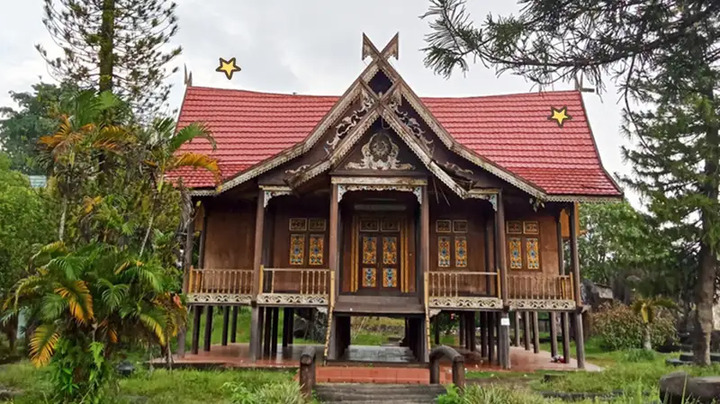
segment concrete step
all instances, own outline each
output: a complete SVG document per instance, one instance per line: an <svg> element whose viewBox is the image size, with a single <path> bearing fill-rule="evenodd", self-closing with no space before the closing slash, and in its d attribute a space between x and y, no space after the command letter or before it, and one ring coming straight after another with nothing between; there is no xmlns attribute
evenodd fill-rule
<svg viewBox="0 0 720 404"><path fill-rule="evenodd" d="M693 353L691 352L682 352L679 359L682 361L691 362L693 361ZM716 363L720 363L720 353L712 353L710 354L711 360L711 362Z"/></svg>
<svg viewBox="0 0 720 404"><path fill-rule="evenodd" d="M405 385L383 384L364 384L348 383L346 384L318 384L315 389L316 396L322 403L338 403L342 402L363 403L391 403L395 404L406 403L434 403L438 396L445 393L445 388L439 385Z"/></svg>

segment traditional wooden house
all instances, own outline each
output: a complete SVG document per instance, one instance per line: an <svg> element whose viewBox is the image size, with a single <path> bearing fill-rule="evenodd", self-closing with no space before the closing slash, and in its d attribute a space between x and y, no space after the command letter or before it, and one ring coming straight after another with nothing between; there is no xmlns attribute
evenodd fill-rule
<svg viewBox="0 0 720 404"><path fill-rule="evenodd" d="M199 262L185 273L184 291L196 315L192 334L194 351L199 350L199 327L204 306L210 322L214 305L224 307L226 331L230 306L251 306L250 356L255 359L276 349L279 309L285 310L284 330L292 327L293 309L313 308L327 314L328 323L325 354L329 360L342 358L350 343L350 319L357 316L392 316L406 319L405 343L420 361L427 361L431 341L430 322L442 312L457 312L463 320L463 342L469 349L476 349L475 326L479 324L481 352L509 369L510 321L522 313L526 331L539 312L551 312L553 319L560 317L567 355L568 329L573 322L579 367L583 365L582 310L577 243L577 204L621 199L621 190L603 169L579 92L569 91L459 98L418 97L388 60L399 55L397 36L380 51L364 36L361 56L371 61L342 96L286 95L188 86L179 117L179 126L202 121L211 129L218 148L214 149L205 141L192 141L184 149L216 156L222 173L222 184L217 188L210 173L188 170L177 172L198 203L195 231L199 236ZM292 335L283 335L283 345L292 344ZM210 349L208 333L204 349Z"/></svg>

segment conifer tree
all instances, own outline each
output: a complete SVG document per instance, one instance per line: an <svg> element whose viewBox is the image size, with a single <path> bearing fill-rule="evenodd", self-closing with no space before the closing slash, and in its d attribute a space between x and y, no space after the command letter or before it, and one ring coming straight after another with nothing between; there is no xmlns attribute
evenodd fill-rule
<svg viewBox="0 0 720 404"><path fill-rule="evenodd" d="M712 310L720 248L720 136L720 102L717 98L720 85L720 2L707 0L635 0L583 1L521 0L522 11L516 16L489 17L479 25L474 24L465 10L465 0L431 0L430 9L424 17L430 19L431 32L427 35L426 64L438 73L448 76L456 69L467 70L471 59L494 67L498 73L509 72L521 75L541 86L561 81L585 80L603 91L605 80L613 79L625 103L623 128L634 141L635 147L624 151L635 172L626 182L647 197L650 211L678 240L695 246L699 262L694 298L695 310L694 357L698 364L710 364L709 346L712 327Z"/></svg>
<svg viewBox="0 0 720 404"><path fill-rule="evenodd" d="M83 88L94 88L99 92L112 91L130 104L139 115L149 117L165 105L170 87L163 82L169 73L167 67L168 63L181 53L181 48L167 49L167 45L177 31L176 4L166 0L44 0L44 14L43 22L62 52L61 57L54 57L40 45L36 46L49 65L51 72L58 80L76 83ZM177 66L169 71L176 72Z"/></svg>

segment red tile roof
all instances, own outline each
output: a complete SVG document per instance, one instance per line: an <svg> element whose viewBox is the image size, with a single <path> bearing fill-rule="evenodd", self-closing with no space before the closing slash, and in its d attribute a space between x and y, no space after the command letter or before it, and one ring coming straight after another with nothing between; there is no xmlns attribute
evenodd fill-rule
<svg viewBox="0 0 720 404"><path fill-rule="evenodd" d="M479 155L550 194L557 195L617 196L621 193L602 167L585 113L580 92L574 91L552 92L457 98L421 98L424 103L442 126L461 144ZM188 86L177 126L182 127L196 121L205 122L212 132L217 144L217 150L212 151L207 141L194 141L184 146L182 150L211 154L218 159L223 179L228 179L304 140L337 100L338 96L289 95ZM187 186L198 188L213 186L212 176L205 172L188 169L176 173L182 176ZM559 108L565 106L571 118L560 128L555 121L547 120L552 107Z"/></svg>

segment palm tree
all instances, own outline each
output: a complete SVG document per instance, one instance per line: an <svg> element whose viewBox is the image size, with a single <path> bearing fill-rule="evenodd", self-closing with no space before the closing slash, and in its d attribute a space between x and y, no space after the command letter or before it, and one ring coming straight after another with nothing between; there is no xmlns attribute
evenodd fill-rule
<svg viewBox="0 0 720 404"><path fill-rule="evenodd" d="M640 298L635 300L632 305L632 308L635 313L640 315L644 326L642 343L645 350L652 350L652 326L653 326L657 311L663 308L672 309L676 308L675 302L669 299L662 297L655 297L651 298Z"/></svg>
<svg viewBox="0 0 720 404"><path fill-rule="evenodd" d="M72 375L72 383L81 386L98 382L88 375L88 355L78 355L71 351L92 352L95 348L105 360L110 359L119 343L143 341L159 344L163 349L183 325L187 314L181 302L166 291L177 287L173 271L164 269L157 261L142 262L133 254L112 245L94 243L70 252L63 242L59 241L43 247L31 260L30 275L17 284L14 295L16 312L21 307L27 310L36 323L30 338L30 360L37 366L47 365L55 357Z"/></svg>
<svg viewBox="0 0 720 404"><path fill-rule="evenodd" d="M193 123L175 132L175 124L173 120L166 118L157 120L153 123L147 136L149 155L145 162L150 169L151 177L154 185L153 190L151 213L146 231L140 249L140 255L142 256L150 236L158 207L157 204L167 183L167 173L183 168L203 169L211 173L214 177L216 184L220 183L220 171L216 160L205 154L180 151L181 146L198 138L206 139L210 144L213 151L217 146L210 132L205 125L198 123Z"/></svg>
<svg viewBox="0 0 720 404"><path fill-rule="evenodd" d="M58 238L63 241L69 203L86 179L94 175L101 167L99 156L105 153L118 153L128 144L133 143L133 138L126 127L114 125L107 120L111 111L121 106L122 102L110 92L97 95L91 91L83 91L71 98L69 102L63 103L62 110L58 117L58 127L55 133L41 137L38 142L41 149L41 159L49 169L53 181L56 185L60 196L62 208L58 232Z"/></svg>

